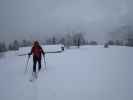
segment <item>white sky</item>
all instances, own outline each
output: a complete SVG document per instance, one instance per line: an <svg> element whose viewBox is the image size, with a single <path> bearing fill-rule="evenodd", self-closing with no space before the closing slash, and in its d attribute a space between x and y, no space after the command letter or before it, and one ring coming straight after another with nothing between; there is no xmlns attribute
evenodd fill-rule
<svg viewBox="0 0 133 100"><path fill-rule="evenodd" d="M107 38L108 32L112 31L117 28L124 24L132 24L132 18L133 6L132 8L133 1L131 0L0 0L0 38L3 40L9 40L17 38L26 38L33 37L42 38L46 35L55 33L59 33L61 34L69 32L86 32L87 34L88 39L90 39L103 40Z"/></svg>

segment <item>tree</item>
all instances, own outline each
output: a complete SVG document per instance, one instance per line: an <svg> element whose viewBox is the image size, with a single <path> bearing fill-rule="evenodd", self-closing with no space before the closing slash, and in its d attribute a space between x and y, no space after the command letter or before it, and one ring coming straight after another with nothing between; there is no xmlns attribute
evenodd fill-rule
<svg viewBox="0 0 133 100"><path fill-rule="evenodd" d="M82 45L86 44L86 41L82 33L77 33L75 34L74 34L72 38L73 40L73 45L80 47L80 45Z"/></svg>
<svg viewBox="0 0 133 100"><path fill-rule="evenodd" d="M27 40L22 40L21 47L25 47L33 45L32 44L32 42Z"/></svg>
<svg viewBox="0 0 133 100"><path fill-rule="evenodd" d="M16 40L14 40L13 45L14 50L19 50L19 42Z"/></svg>
<svg viewBox="0 0 133 100"><path fill-rule="evenodd" d="M72 44L72 36L69 34L68 33L65 37L65 45L68 49Z"/></svg>
<svg viewBox="0 0 133 100"><path fill-rule="evenodd" d="M108 45L114 45L115 44L113 40L109 40L108 43Z"/></svg>
<svg viewBox="0 0 133 100"><path fill-rule="evenodd" d="M60 39L59 42L61 44L65 45L65 38L64 37Z"/></svg>
<svg viewBox="0 0 133 100"><path fill-rule="evenodd" d="M131 33L130 32L127 36L127 40L126 38L127 41L126 46L133 46L133 34Z"/></svg>
<svg viewBox="0 0 133 100"><path fill-rule="evenodd" d="M6 44L3 42L1 42L0 45L0 52L2 52L7 51Z"/></svg>
<svg viewBox="0 0 133 100"><path fill-rule="evenodd" d="M54 35L52 39L52 44L56 44L57 42L56 38L55 37Z"/></svg>
<svg viewBox="0 0 133 100"><path fill-rule="evenodd" d="M77 45L79 49L81 42L81 41L79 37Z"/></svg>
<svg viewBox="0 0 133 100"><path fill-rule="evenodd" d="M12 44L9 44L8 50L13 50L13 48Z"/></svg>
<svg viewBox="0 0 133 100"><path fill-rule="evenodd" d="M53 39L49 38L46 40L46 44L52 44L52 40Z"/></svg>
<svg viewBox="0 0 133 100"><path fill-rule="evenodd" d="M129 38L128 37L126 46L133 46L133 38Z"/></svg>
<svg viewBox="0 0 133 100"><path fill-rule="evenodd" d="M115 42L115 46L116 45L122 46L123 45L122 41L118 40L116 40Z"/></svg>
<svg viewBox="0 0 133 100"><path fill-rule="evenodd" d="M14 42L9 44L9 45L8 49L11 50L19 50L19 46L20 46L18 41L16 40L14 40Z"/></svg>

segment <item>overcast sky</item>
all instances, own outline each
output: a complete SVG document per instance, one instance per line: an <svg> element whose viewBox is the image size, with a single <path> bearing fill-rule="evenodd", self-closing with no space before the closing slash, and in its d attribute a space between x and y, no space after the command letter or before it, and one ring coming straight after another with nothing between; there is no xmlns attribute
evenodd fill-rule
<svg viewBox="0 0 133 100"><path fill-rule="evenodd" d="M35 38L37 35L37 38L43 38L45 35L57 33L63 34L69 32L86 32L87 34L88 39L104 40L107 36L107 33L112 31L122 25L128 24L132 24L133 13L133 9L132 4L133 4L133 0L0 0L0 39L3 40L9 40L17 38L19 39L22 38L28 38L30 37Z"/></svg>

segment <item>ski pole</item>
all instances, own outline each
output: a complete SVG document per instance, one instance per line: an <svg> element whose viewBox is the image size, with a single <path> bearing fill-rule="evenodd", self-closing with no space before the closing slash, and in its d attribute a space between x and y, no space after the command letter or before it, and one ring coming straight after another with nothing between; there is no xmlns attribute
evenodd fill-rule
<svg viewBox="0 0 133 100"><path fill-rule="evenodd" d="M29 54L27 54L20 54L17 56L25 56Z"/></svg>
<svg viewBox="0 0 133 100"><path fill-rule="evenodd" d="M45 69L47 72L46 62L45 57L45 53L43 56L44 60Z"/></svg>
<svg viewBox="0 0 133 100"><path fill-rule="evenodd" d="M30 57L28 54L28 58L25 66L25 72L24 72L25 74L28 70L28 65Z"/></svg>

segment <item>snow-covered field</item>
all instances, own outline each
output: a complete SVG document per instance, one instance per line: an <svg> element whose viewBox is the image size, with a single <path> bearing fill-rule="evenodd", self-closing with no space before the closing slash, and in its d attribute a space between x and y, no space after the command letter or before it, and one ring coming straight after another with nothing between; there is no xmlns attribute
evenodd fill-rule
<svg viewBox="0 0 133 100"><path fill-rule="evenodd" d="M3 57L0 57L0 100L132 100L133 98L133 48L127 47L115 47L103 48L103 46L84 46L79 49L74 48L72 49L67 49L61 53L57 53L47 54L46 57L47 68L47 72L44 71L44 63L42 58L42 69L37 80L33 82L28 82L31 77L32 65L32 58L30 58L28 69L28 73L24 74L25 67L27 56L17 56L18 54L25 53L29 52L30 48L22 48L18 51L14 52L14 51L7 52ZM44 47L47 51L51 50L58 50L60 47L52 46L54 47L48 46Z"/></svg>

